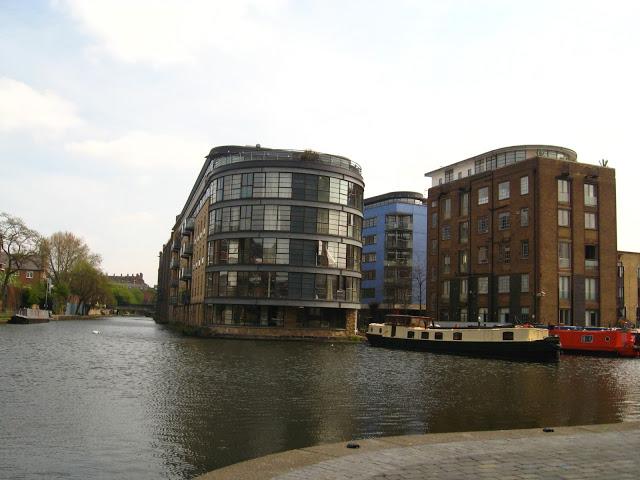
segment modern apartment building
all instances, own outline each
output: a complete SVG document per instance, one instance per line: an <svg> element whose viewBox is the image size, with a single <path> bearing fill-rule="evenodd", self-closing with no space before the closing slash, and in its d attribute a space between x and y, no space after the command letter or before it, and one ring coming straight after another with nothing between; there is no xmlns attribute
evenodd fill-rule
<svg viewBox="0 0 640 480"><path fill-rule="evenodd" d="M618 251L618 258L617 299L617 318L620 323L628 323L640 325L640 252L632 252Z"/></svg>
<svg viewBox="0 0 640 480"><path fill-rule="evenodd" d="M579 163L575 152L563 147L540 145L522 145L494 150L426 173L433 180L428 195L429 219L429 311L441 321L476 321L501 323L524 322L573 325L607 326L616 324L616 210L615 171L611 168Z"/></svg>
<svg viewBox="0 0 640 480"><path fill-rule="evenodd" d="M221 146L211 150L182 211L178 216L169 240L160 254L158 320L197 326L211 336L240 335L249 336L326 337L347 336L355 332L360 299L361 234L364 185L360 166L345 157L314 152L262 148L257 147Z"/></svg>
<svg viewBox="0 0 640 480"><path fill-rule="evenodd" d="M365 199L364 203L362 289L361 293L362 303L369 306L369 317L378 317L387 311L419 312L424 310L426 304L427 260L426 242L427 230L427 209L424 196L420 193L399 191L388 193Z"/></svg>

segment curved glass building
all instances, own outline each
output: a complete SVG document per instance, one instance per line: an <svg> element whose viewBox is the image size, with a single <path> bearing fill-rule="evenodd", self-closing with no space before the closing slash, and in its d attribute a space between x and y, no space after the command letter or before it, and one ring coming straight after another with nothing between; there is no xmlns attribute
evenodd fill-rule
<svg viewBox="0 0 640 480"><path fill-rule="evenodd" d="M364 186L360 166L344 157L314 152L231 146L212 148L190 198L178 219L172 238L161 254L160 271L168 270L166 277L168 300L162 319L201 326L212 335L281 336L295 337L352 335L355 330L356 313L359 308L362 218ZM182 257L171 253L171 246L177 247ZM176 274L171 273L172 264Z"/></svg>

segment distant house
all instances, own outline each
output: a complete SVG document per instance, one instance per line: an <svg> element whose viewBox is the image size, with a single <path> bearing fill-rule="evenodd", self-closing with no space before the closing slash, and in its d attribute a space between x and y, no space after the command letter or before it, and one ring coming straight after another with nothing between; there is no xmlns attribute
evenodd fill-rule
<svg viewBox="0 0 640 480"><path fill-rule="evenodd" d="M151 288L145 283L142 272L137 274L115 275L107 275L109 282L122 285L131 288L135 288L145 290Z"/></svg>
<svg viewBox="0 0 640 480"><path fill-rule="evenodd" d="M29 260L22 262L18 269L16 275L17 275L16 282L23 286L29 286L44 280L46 277L46 271L43 266L44 262L38 259L39 260ZM0 272L4 272L8 266L8 260L7 256L4 252L0 252Z"/></svg>

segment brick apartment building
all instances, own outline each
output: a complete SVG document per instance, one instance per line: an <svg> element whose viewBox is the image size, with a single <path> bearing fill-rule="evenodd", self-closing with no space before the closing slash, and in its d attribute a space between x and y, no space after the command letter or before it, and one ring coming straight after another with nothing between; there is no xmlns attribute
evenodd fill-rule
<svg viewBox="0 0 640 480"><path fill-rule="evenodd" d="M617 318L620 323L628 323L640 325L640 253L636 252L618 251L618 258L617 303Z"/></svg>
<svg viewBox="0 0 640 480"><path fill-rule="evenodd" d="M611 326L616 325L616 270L617 260L615 171L611 168L579 163L575 152L566 148L541 145L525 145L497 149L427 173L433 180L427 199L429 211L428 248L429 282L429 310L439 321L512 323L525 322L574 325Z"/></svg>

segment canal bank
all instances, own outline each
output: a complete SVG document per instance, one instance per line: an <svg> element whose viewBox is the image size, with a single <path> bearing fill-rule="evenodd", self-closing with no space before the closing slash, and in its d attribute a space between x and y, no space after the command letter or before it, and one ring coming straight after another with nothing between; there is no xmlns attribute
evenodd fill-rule
<svg viewBox="0 0 640 480"><path fill-rule="evenodd" d="M536 479L559 478L636 479L640 470L640 421L623 423L551 428L415 435L370 439L351 442L352 449L344 442L292 450L232 465L200 476L197 480L266 479L291 480L326 480L338 478L361 479L416 479L421 478L456 479L465 478Z"/></svg>

